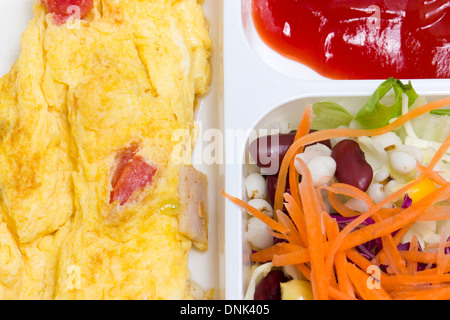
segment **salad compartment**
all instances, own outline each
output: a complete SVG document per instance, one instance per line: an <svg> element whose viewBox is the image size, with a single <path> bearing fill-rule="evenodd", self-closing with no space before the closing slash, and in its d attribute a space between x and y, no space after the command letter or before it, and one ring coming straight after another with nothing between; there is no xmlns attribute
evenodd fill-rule
<svg viewBox="0 0 450 320"><path fill-rule="evenodd" d="M369 90L359 90L359 92L353 95L341 94L343 95L334 94L318 96L307 96L293 99L275 106L255 121L250 131L242 151L242 162L239 173L239 180L233 191L235 196L246 202L250 200L247 194L246 185L246 179L251 173L258 172L264 175L264 171L257 166L250 155L249 147L252 141L257 137L284 131L295 130L300 122L303 112L306 106L325 101L331 101L343 106L352 113L356 113L368 100L373 92ZM239 276L240 282L232 293L234 299L244 299L251 276L251 268L252 264L249 257L252 252L252 248L248 242L246 234L247 230L247 216L246 211L235 205L232 212L227 211L227 215L232 215L235 220L236 232L240 241L237 247L232 249L239 252L238 257L242 257L240 261L236 263L235 271ZM417 91L420 97L424 98L429 102L445 98L450 95L441 92L421 94L421 92Z"/></svg>

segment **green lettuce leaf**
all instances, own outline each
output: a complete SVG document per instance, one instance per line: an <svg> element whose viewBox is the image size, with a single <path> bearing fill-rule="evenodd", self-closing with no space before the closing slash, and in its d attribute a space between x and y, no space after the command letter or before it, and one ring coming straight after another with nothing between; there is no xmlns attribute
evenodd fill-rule
<svg viewBox="0 0 450 320"><path fill-rule="evenodd" d="M327 101L314 103L312 107L314 117L312 123L311 128L316 130L320 130L336 128L340 126L348 126L353 119L354 119L354 115L349 112L344 108L338 104L333 102Z"/></svg>
<svg viewBox="0 0 450 320"><path fill-rule="evenodd" d="M402 112L402 93L405 93L408 97L408 108L414 103L418 96L418 95L413 88L410 81L406 86L399 80L391 77L382 83L377 89L368 101L356 115L356 119L365 129L372 129L382 127L388 124L391 119L400 116ZM385 105L381 103L382 98L392 89L394 92L394 103L390 105Z"/></svg>
<svg viewBox="0 0 450 320"><path fill-rule="evenodd" d="M450 116L450 109L436 109L438 110L434 110L430 112L433 115L438 115L440 116L445 115Z"/></svg>

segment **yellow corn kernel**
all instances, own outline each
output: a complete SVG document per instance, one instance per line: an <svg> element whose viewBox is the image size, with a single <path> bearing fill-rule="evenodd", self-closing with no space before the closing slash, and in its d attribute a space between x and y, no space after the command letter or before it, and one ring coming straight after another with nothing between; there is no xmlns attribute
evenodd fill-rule
<svg viewBox="0 0 450 320"><path fill-rule="evenodd" d="M313 300L313 295L311 286L310 282L303 280L298 280L294 279L281 284L281 292L282 300Z"/></svg>
<svg viewBox="0 0 450 320"><path fill-rule="evenodd" d="M410 189L407 191L408 195L412 200L413 204L436 190L436 185L431 179L427 178L415 185Z"/></svg>

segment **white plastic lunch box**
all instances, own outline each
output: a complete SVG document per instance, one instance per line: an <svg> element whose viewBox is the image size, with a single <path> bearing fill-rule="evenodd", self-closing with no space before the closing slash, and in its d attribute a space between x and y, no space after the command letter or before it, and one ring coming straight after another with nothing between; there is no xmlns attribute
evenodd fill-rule
<svg viewBox="0 0 450 320"><path fill-rule="evenodd" d="M208 178L210 246L207 252L192 250L189 264L192 279L207 290L213 288L218 299L243 299L249 277L248 251L244 235L246 222L242 210L221 195L223 189L232 195L244 198L243 180L250 167L243 161L246 155L250 134L254 129L265 128L275 121L290 120L294 126L300 119L302 109L306 105L322 99L359 103L371 95L380 82L375 80L353 81L337 81L324 78L305 66L281 57L265 45L258 36L252 22L250 11L251 0L204 0L205 13L211 28L211 35L214 42L213 69L213 80L210 92L201 100L196 113L196 118L204 134L202 142L209 142L208 132L220 132L224 142L222 158L215 162L193 161L198 169L207 174ZM20 48L20 37L32 15L32 6L35 0L0 0L0 32L3 45L0 49L0 75L7 73L17 58ZM412 80L417 92L430 98L450 95L450 80ZM194 159L201 159L207 143L203 143L194 148Z"/></svg>

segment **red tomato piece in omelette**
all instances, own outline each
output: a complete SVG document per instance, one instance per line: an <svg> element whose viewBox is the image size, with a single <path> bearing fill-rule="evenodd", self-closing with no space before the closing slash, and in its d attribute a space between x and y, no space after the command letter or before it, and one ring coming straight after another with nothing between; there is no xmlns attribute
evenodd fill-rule
<svg viewBox="0 0 450 320"><path fill-rule="evenodd" d="M156 172L156 167L147 163L143 157L134 154L134 151L128 151L122 155L111 183L112 185L112 191L110 197L110 204L119 201L121 206L125 204L136 190L146 187L147 185L151 185L154 176Z"/></svg>
<svg viewBox="0 0 450 320"><path fill-rule="evenodd" d="M55 23L61 24L71 17L73 17L76 19L81 19L85 17L93 8L93 0L44 0L43 2L46 6L49 12L55 14Z"/></svg>

